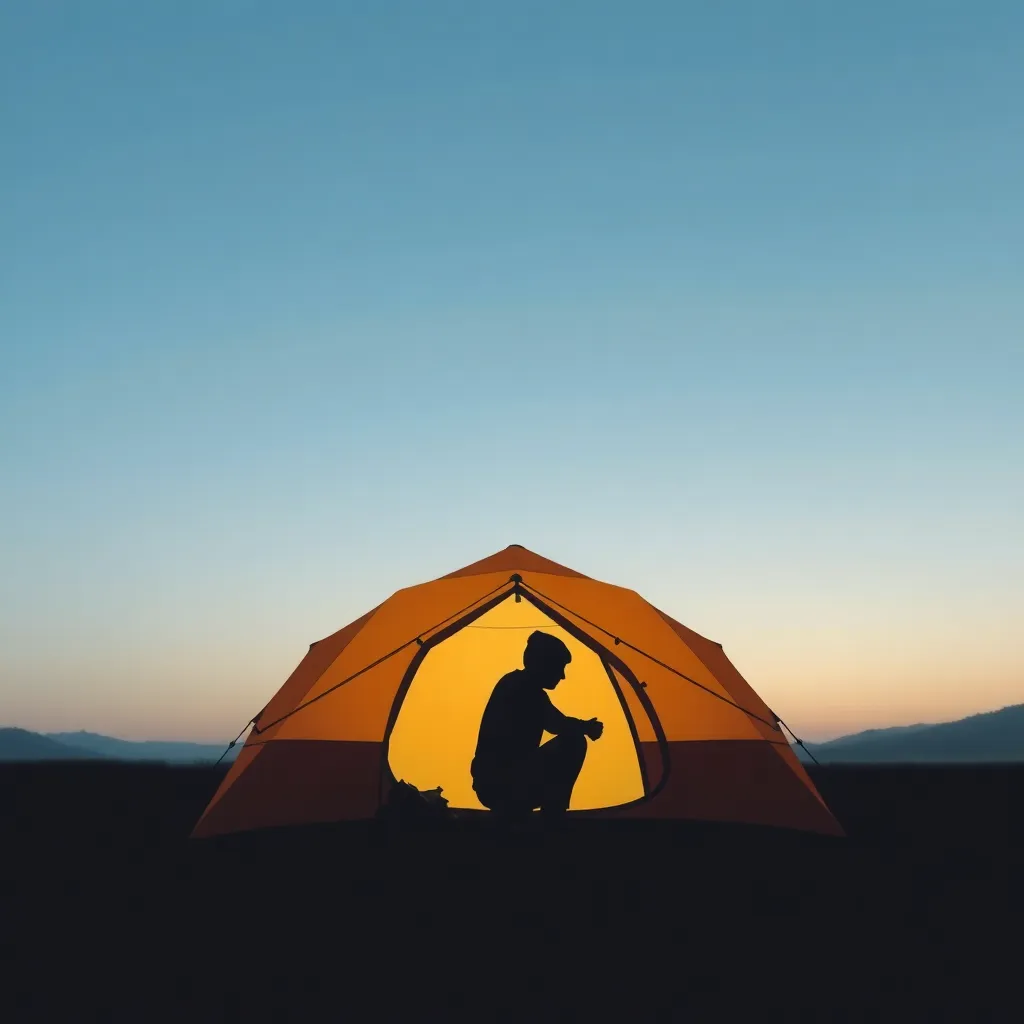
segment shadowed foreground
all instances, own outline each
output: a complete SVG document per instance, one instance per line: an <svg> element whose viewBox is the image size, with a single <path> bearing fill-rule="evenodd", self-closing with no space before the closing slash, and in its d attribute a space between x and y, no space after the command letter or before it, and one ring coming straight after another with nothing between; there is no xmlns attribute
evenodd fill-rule
<svg viewBox="0 0 1024 1024"><path fill-rule="evenodd" d="M221 776L221 769L95 763L0 766L5 882L0 907L4 977L2 1019L148 1020L299 1019L547 1019L659 1013L677 1019L723 1019L730 1009L802 1011L803 1019L1012 1020L1014 1003L1004 999L1012 898L1021 892L1023 767L816 768L815 781L851 837L841 840L752 828L633 822L570 821L565 832L499 836L479 820L399 832L362 823L195 841L185 839Z"/></svg>

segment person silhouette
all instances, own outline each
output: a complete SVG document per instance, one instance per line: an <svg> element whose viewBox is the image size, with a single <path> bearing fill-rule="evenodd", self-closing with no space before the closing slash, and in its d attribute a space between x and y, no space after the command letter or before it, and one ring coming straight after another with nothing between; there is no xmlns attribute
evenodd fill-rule
<svg viewBox="0 0 1024 1024"><path fill-rule="evenodd" d="M564 715L554 706L547 692L559 684L572 657L566 645L556 637L538 630L529 635L523 657L523 669L508 673L496 683L482 716L471 772L474 790L483 806L508 818L526 817L537 807L547 817L561 817L568 808L573 789L587 755L587 737L596 741L602 734L604 725L595 718L586 721ZM540 743L544 730L555 735L544 744Z"/></svg>

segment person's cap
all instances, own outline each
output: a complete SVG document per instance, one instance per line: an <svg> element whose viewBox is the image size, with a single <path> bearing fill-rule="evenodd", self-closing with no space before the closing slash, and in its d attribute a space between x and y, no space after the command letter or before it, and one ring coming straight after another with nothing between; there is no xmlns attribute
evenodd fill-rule
<svg viewBox="0 0 1024 1024"><path fill-rule="evenodd" d="M559 662L567 665L571 660L571 654L564 642L557 637L537 629L529 635L524 655L524 665L537 661L550 662Z"/></svg>

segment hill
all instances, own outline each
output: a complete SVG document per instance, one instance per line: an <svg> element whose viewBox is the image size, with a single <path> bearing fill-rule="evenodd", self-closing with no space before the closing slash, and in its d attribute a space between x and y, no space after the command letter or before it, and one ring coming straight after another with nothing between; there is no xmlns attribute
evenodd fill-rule
<svg viewBox="0 0 1024 1024"><path fill-rule="evenodd" d="M221 757L227 744L205 744L181 741L130 741L84 731L46 734L48 739L89 750L100 756L121 760L142 761L159 761L182 764L215 762ZM235 747L229 752L225 760L234 756L239 748Z"/></svg>
<svg viewBox="0 0 1024 1024"><path fill-rule="evenodd" d="M18 728L0 728L0 761L97 760L95 759L182 764L196 764L216 762L224 752L226 744L220 745L166 741L129 741L83 731L46 734L41 734ZM229 751L224 760L231 760L237 753L239 746Z"/></svg>
<svg viewBox="0 0 1024 1024"><path fill-rule="evenodd" d="M946 723L916 725L865 731L820 744L807 744L808 749L822 763L989 763L1024 761L1024 703Z"/></svg>
<svg viewBox="0 0 1024 1024"><path fill-rule="evenodd" d="M62 743L43 735L19 728L0 728L0 761L90 760L100 759L102 755L85 748L66 743Z"/></svg>

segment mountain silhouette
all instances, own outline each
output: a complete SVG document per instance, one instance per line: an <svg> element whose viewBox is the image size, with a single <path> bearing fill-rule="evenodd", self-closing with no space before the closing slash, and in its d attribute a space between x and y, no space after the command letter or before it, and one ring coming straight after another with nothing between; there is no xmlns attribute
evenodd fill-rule
<svg viewBox="0 0 1024 1024"><path fill-rule="evenodd" d="M934 724L919 724L867 730L818 744L806 743L807 748L821 763L992 763L1024 761L1024 703L954 721ZM0 761L93 760L151 761L178 764L213 763L221 757L227 745L169 741L130 741L85 731L42 734L14 727L0 729ZM226 753L225 762L234 758L243 745L239 744ZM810 760L798 746L794 751L804 761Z"/></svg>
<svg viewBox="0 0 1024 1024"><path fill-rule="evenodd" d="M0 728L0 761L99 760L148 761L181 764L210 763L217 761L224 752L226 745L167 741L129 741L84 731L46 734L41 734L18 728ZM240 748L240 744L229 751L224 760L232 759Z"/></svg>
<svg viewBox="0 0 1024 1024"><path fill-rule="evenodd" d="M0 761L86 760L102 759L102 755L88 749L57 741L43 735L19 728L0 728Z"/></svg>
<svg viewBox="0 0 1024 1024"><path fill-rule="evenodd" d="M805 744L816 759L823 763L999 763L1024 761L1024 703L950 722L931 724L922 724L864 731L820 744ZM805 761L806 757L797 747L797 751Z"/></svg>
<svg viewBox="0 0 1024 1024"><path fill-rule="evenodd" d="M145 761L161 761L173 763L203 763L215 761L223 754L227 744L205 744L182 741L130 741L84 731L45 734L51 740L93 751L97 755L122 760ZM230 750L225 760L236 755L239 746Z"/></svg>

